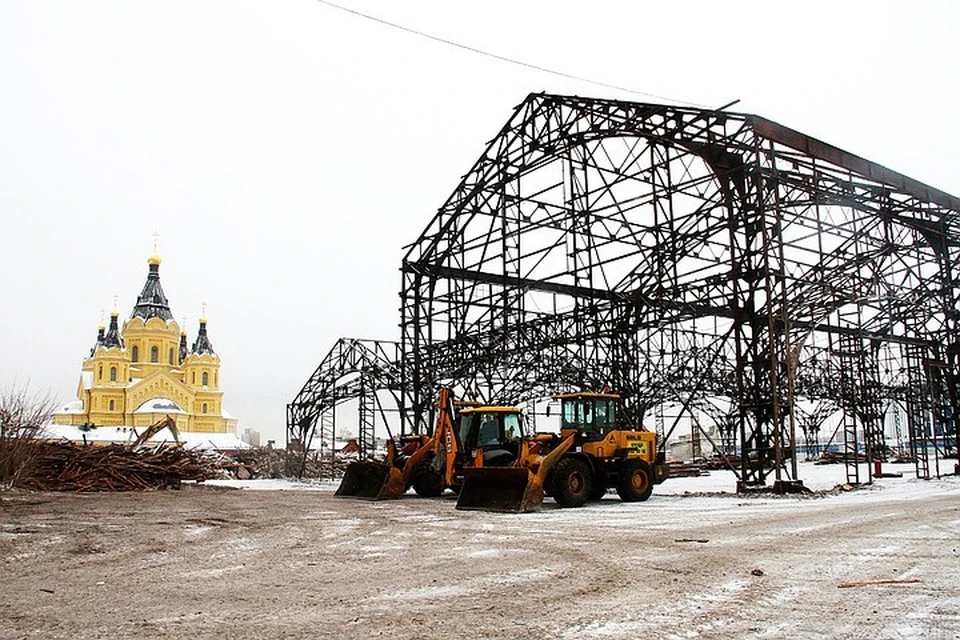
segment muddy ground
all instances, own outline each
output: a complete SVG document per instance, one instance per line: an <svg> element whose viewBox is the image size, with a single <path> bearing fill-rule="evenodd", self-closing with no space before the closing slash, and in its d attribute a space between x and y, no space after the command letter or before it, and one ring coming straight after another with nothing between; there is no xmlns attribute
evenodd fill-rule
<svg viewBox="0 0 960 640"><path fill-rule="evenodd" d="M89 495L0 492L0 638L570 638L739 638L744 637L959 638L960 629L960 479L950 478L815 497L658 496L643 504L621 504L614 495L585 509L563 510L548 503L540 514L510 515L455 511L453 497L373 503L335 499L329 491L261 491L200 487L165 492ZM842 584L880 580L902 581L840 588Z"/></svg>

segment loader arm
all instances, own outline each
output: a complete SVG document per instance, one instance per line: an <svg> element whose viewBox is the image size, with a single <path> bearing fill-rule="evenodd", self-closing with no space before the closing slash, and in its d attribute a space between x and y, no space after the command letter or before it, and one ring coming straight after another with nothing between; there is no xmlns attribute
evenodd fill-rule
<svg viewBox="0 0 960 640"><path fill-rule="evenodd" d="M439 392L437 402L437 418L431 438L408 458L403 468L403 479L405 487L409 487L419 464L432 457L434 467L439 470L443 480L443 487L449 487L453 483L455 471L455 464L459 450L459 445L457 435L455 431L455 411L453 397L448 388L442 387ZM442 458L438 457L442 453Z"/></svg>
<svg viewBox="0 0 960 640"><path fill-rule="evenodd" d="M573 445L577 434L571 434L549 453L541 458L536 470L536 476L538 477L541 489L548 473L555 464Z"/></svg>
<svg viewBox="0 0 960 640"><path fill-rule="evenodd" d="M441 388L438 398L437 422L432 435L425 440L419 440L419 445L405 460L401 459L399 448L402 444L391 438L387 446L387 457L385 462L368 460L352 462L346 469L340 485L335 493L337 497L377 500L400 498L415 482L415 475L425 462L435 465L445 464L446 470L438 470L441 474L441 482L446 481L448 487L454 466L453 462L457 453L457 444L453 418L454 414L453 399L449 389ZM439 456L442 447L445 456Z"/></svg>

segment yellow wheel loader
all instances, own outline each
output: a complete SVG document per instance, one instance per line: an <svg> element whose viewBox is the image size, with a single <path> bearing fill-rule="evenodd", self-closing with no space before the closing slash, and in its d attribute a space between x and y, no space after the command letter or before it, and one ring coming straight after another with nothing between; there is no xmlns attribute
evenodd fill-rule
<svg viewBox="0 0 960 640"><path fill-rule="evenodd" d="M515 466L508 469L477 468L465 470L463 486L457 508L513 512L539 510L544 495L551 495L560 507L580 507L588 501L601 499L609 488L615 488L622 501L644 501L650 497L653 487L667 478L668 468L657 452L656 434L645 430L626 430L617 426L616 413L619 395L607 393L581 392L556 396L561 402L561 434L536 434L523 440Z"/></svg>
<svg viewBox="0 0 960 640"><path fill-rule="evenodd" d="M514 407L482 406L475 404L456 404L449 389L441 387L437 402L437 419L432 435L406 436L388 441L386 462L360 461L349 464L335 496L373 500L400 498L411 486L419 497L438 497L448 488L459 492L465 469L483 465L506 466L515 464L520 451L523 433L520 411Z"/></svg>

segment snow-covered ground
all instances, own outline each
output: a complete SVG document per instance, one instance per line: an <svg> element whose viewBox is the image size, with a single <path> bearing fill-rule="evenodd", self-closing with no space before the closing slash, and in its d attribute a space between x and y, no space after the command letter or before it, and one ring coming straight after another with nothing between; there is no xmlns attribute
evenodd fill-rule
<svg viewBox="0 0 960 640"><path fill-rule="evenodd" d="M654 494L659 496L716 493L736 493L736 476L730 470L714 470L697 477L681 477L671 478L655 487ZM250 480L222 480L208 481L208 484L244 489L282 491L287 490L335 491L340 480L324 480L302 481L271 479L254 479ZM840 464L820 465L808 462L798 464L798 475L805 487L815 492L827 491L847 483L845 466ZM883 464L883 473L902 473L902 478L881 478L872 483L878 487L886 488L899 486L916 480L914 464ZM861 485L869 485L868 466L862 463L859 467ZM941 473L946 476L952 471L955 460L941 461ZM771 484L774 478L771 474L767 481Z"/></svg>
<svg viewBox="0 0 960 640"><path fill-rule="evenodd" d="M241 640L331 638L481 638L578 640L582 638L636 639L819 638L923 639L960 638L960 476L917 481L908 465L887 465L884 471L903 471L903 478L883 478L868 487L801 495L735 494L732 473L667 480L645 503L622 503L615 494L579 509L560 509L549 499L540 513L508 514L456 510L454 495L372 502L334 498L336 482L236 481L187 486L181 491L91 495L0 492L0 572L0 638L153 638L228 637ZM845 482L844 467L803 465L800 475L812 489L829 489Z"/></svg>

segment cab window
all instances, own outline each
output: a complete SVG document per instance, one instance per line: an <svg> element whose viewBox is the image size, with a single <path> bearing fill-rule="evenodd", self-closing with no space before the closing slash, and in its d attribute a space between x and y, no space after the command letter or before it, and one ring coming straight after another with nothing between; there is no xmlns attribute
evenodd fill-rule
<svg viewBox="0 0 960 640"><path fill-rule="evenodd" d="M563 405L563 414L562 427L573 429L591 429L593 424L592 403L588 401L573 399L565 401Z"/></svg>
<svg viewBox="0 0 960 640"><path fill-rule="evenodd" d="M503 441L507 442L519 439L522 435L519 414L512 413L504 415L504 426Z"/></svg>
<svg viewBox="0 0 960 640"><path fill-rule="evenodd" d="M479 429L479 441L480 445L498 444L501 440L500 433L500 426L497 414L487 414L482 417Z"/></svg>
<svg viewBox="0 0 960 640"><path fill-rule="evenodd" d="M476 447L477 443L477 423L475 414L464 414L460 416L459 433L460 445L467 449L472 449Z"/></svg>
<svg viewBox="0 0 960 640"><path fill-rule="evenodd" d="M605 432L615 427L615 403L609 400L597 400L595 410L595 422L596 428Z"/></svg>

